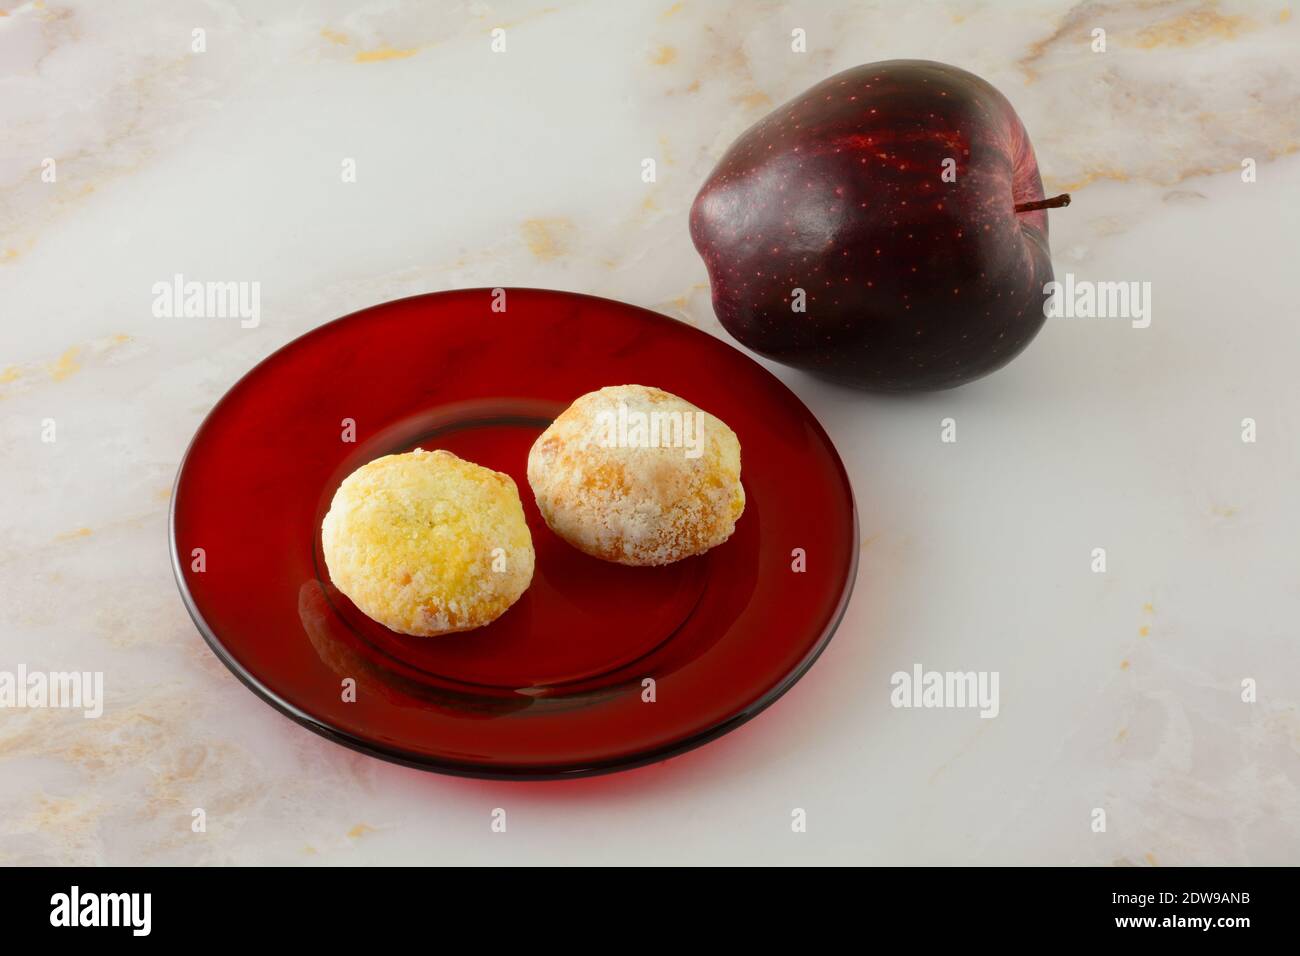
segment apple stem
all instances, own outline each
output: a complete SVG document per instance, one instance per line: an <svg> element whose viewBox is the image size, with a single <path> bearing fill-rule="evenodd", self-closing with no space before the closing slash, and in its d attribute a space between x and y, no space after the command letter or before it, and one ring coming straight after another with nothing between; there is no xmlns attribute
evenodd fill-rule
<svg viewBox="0 0 1300 956"><path fill-rule="evenodd" d="M1014 208L1015 212L1018 213L1044 209L1062 207L1070 205L1071 197L1067 194L1062 194L1052 198L1018 204Z"/></svg>

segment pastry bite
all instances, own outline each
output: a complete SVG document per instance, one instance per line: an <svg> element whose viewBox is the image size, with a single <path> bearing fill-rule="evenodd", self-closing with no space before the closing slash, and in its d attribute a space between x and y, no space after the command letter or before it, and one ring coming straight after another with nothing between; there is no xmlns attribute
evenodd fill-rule
<svg viewBox="0 0 1300 956"><path fill-rule="evenodd" d="M745 505L739 440L726 423L677 396L657 388L638 385L606 387L577 398L539 437L529 453L527 477L544 520L557 535L588 555L627 565L665 565L706 551L728 540Z"/></svg>
<svg viewBox="0 0 1300 956"><path fill-rule="evenodd" d="M366 615L394 631L414 636L430 636L468 630L488 624L505 612L527 590L533 575L535 554L517 488L509 476L464 460L447 451L419 451L382 457L360 467L341 483L321 526L324 559L333 583Z"/></svg>

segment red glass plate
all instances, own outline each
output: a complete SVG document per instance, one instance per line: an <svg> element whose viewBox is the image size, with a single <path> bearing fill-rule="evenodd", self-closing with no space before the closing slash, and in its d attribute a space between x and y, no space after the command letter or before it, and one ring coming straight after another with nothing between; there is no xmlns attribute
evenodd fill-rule
<svg viewBox="0 0 1300 956"><path fill-rule="evenodd" d="M734 348L683 323L615 301L549 290L506 289L505 312L493 311L493 289L428 294L384 304L326 324L276 351L233 386L202 423L180 467L171 506L171 552L179 588L198 629L217 656L257 694L293 719L339 743L400 763L448 773L501 778L554 778L613 771L666 758L730 731L772 703L810 667L833 634L852 589L857 556L856 514L849 481L830 439L802 403L770 373ZM369 459L414 448L442 448L514 477L521 493L538 560L530 590L486 629L434 638L400 636L366 618L331 584L321 559L320 524L340 480ZM527 452L539 432L576 397L604 385L650 384L678 394L729 423L740 439L747 506L731 539L706 554L660 568L627 568L585 556L553 535L539 515L525 476ZM355 442L344 442L345 420L355 421ZM345 680L355 681L355 701L344 700ZM807 570L795 571L800 548Z"/></svg>

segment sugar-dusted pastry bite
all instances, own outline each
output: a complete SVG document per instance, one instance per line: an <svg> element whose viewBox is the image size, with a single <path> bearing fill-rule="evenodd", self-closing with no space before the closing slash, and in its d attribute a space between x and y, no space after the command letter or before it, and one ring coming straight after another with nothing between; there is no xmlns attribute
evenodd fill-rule
<svg viewBox="0 0 1300 956"><path fill-rule="evenodd" d="M524 593L532 579L535 555L517 488L511 477L463 460L448 451L418 451L371 460L348 476L337 490L321 527L324 556L331 580L363 613L394 631L417 636L431 636L481 627L497 619Z"/></svg>
<svg viewBox="0 0 1300 956"><path fill-rule="evenodd" d="M707 551L728 539L745 507L739 440L725 422L662 389L637 385L605 387L577 398L538 438L529 454L527 475L541 513L550 528L576 548L602 559L629 565L663 565Z"/></svg>

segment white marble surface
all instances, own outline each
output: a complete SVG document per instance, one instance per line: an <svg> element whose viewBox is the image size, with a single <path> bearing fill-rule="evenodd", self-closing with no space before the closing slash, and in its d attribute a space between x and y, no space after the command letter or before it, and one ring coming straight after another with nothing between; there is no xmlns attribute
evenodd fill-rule
<svg viewBox="0 0 1300 956"><path fill-rule="evenodd" d="M755 862L1186 864L1300 863L1300 561L1297 210L1300 206L1300 23L1289 2L1015 3L808 2L290 3L148 0L108 4L51 1L4 6L0 24L0 597L0 669L103 670L107 709L98 721L60 710L0 710L0 863ZM356 755L303 730L256 699L207 651L182 607L168 566L165 510L178 459L206 410L256 360L325 320L389 298L462 286L531 285L586 291L651 307L720 335L685 221L694 192L729 141L769 109L840 68L900 55L948 61L982 74L1011 98L1033 138L1049 192L1072 191L1075 205L1051 215L1055 265L1082 278L1152 282L1153 324L1057 320L1005 371L957 391L910 398L868 398L776 368L831 432L854 479L863 532L860 580L845 622L821 661L795 689L757 720L705 748L641 771L581 782L508 784L442 778ZM1001 715L891 709L888 677L914 665L1001 673ZM153 318L150 286L174 275L262 282L262 323ZM508 833L489 831L492 808L508 809ZM943 417L958 420L958 443L939 442ZM1090 571L1092 548L1108 548L1108 573ZM492 27L507 28L507 53L489 51ZM791 833L793 807L808 810L808 833ZM640 181L642 158L658 160L658 183ZM1107 809L1107 833L1090 831L1091 808ZM1095 26L1108 30L1107 53L1088 49ZM191 833L192 808L207 809L208 832ZM807 30L808 52L790 52L792 28ZM1258 182L1241 182L1242 158L1258 160ZM1242 418L1258 420L1258 442L1241 442ZM345 157L357 160L358 182L339 182ZM206 29L207 52L190 52L193 29ZM1239 700L1246 677L1258 681L1258 701ZM57 420L57 442L40 441L44 418ZM41 182L45 158L57 160L58 182Z"/></svg>

